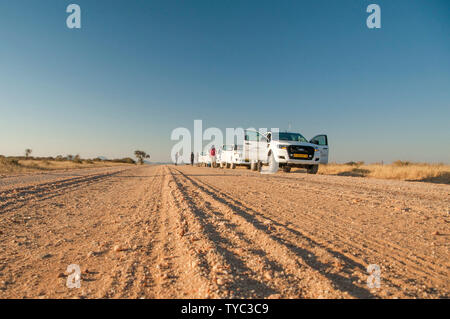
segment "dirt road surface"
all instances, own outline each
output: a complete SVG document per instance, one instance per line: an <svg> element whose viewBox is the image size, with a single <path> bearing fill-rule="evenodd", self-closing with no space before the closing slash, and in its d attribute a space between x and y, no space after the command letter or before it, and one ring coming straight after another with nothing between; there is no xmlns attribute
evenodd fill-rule
<svg viewBox="0 0 450 319"><path fill-rule="evenodd" d="M448 298L450 289L449 270L449 256L450 186L444 185L335 176L309 175L301 173L263 175L243 169L218 169L183 166L140 166L75 171L58 174L0 179L0 298L416 298ZM77 264L81 269L81 288L67 288L67 266ZM368 273L367 268L371 263L379 266L379 288L369 288L366 281L378 275Z"/></svg>

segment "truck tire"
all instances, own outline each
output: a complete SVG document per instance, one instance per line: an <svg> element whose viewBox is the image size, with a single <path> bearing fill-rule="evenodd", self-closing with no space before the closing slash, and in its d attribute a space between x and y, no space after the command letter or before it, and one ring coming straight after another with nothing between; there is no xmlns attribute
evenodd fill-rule
<svg viewBox="0 0 450 319"><path fill-rule="evenodd" d="M289 173L291 171L291 167L287 166L284 166L283 169L284 172Z"/></svg>
<svg viewBox="0 0 450 319"><path fill-rule="evenodd" d="M319 165L312 165L307 169L307 173L310 174L317 174Z"/></svg>
<svg viewBox="0 0 450 319"><path fill-rule="evenodd" d="M256 170L259 172L261 172L262 166L262 162L260 161L258 161L256 166Z"/></svg>
<svg viewBox="0 0 450 319"><path fill-rule="evenodd" d="M252 171L256 171L257 169L257 162L251 162L250 168Z"/></svg>
<svg viewBox="0 0 450 319"><path fill-rule="evenodd" d="M235 169L236 168L236 164L235 163L231 163L230 165L231 169Z"/></svg>

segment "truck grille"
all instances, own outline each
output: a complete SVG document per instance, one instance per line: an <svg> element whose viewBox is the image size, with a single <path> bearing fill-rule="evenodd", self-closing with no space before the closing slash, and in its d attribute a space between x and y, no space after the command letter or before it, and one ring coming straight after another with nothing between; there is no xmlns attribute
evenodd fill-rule
<svg viewBox="0 0 450 319"><path fill-rule="evenodd" d="M298 159L311 160L314 156L314 152L315 152L314 148L309 146L292 145L288 147L288 154L290 159ZM294 157L294 154L305 154L309 156L306 158L302 158Z"/></svg>

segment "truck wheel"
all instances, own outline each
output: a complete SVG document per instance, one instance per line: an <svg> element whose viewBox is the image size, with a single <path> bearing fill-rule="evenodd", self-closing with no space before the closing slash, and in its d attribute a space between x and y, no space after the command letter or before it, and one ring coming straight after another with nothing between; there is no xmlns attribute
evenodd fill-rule
<svg viewBox="0 0 450 319"><path fill-rule="evenodd" d="M312 165L307 169L307 173L310 174L317 174L319 165Z"/></svg>
<svg viewBox="0 0 450 319"><path fill-rule="evenodd" d="M262 162L260 161L259 160L256 166L256 170L259 172L261 172L262 166Z"/></svg>
<svg viewBox="0 0 450 319"><path fill-rule="evenodd" d="M257 169L257 163L255 162L251 162L250 168L252 171L256 171Z"/></svg>
<svg viewBox="0 0 450 319"><path fill-rule="evenodd" d="M289 173L291 171L291 167L287 166L284 166L283 169L284 172Z"/></svg>
<svg viewBox="0 0 450 319"><path fill-rule="evenodd" d="M236 168L236 164L235 163L231 163L230 165L231 169L235 169Z"/></svg>

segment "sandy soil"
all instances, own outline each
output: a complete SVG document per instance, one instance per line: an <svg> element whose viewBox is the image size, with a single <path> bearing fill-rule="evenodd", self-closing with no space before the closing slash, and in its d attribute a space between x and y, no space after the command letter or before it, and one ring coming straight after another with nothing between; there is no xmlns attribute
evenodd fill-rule
<svg viewBox="0 0 450 319"><path fill-rule="evenodd" d="M449 270L450 185L381 180L339 176L309 175L301 173L263 175L243 169L231 170L177 166L145 166L99 169L25 177L21 176L0 180L0 298L284 298L448 298L450 289ZM67 268L72 263L81 267L81 288L66 288ZM367 288L368 264L377 264L381 270L380 288Z"/></svg>

